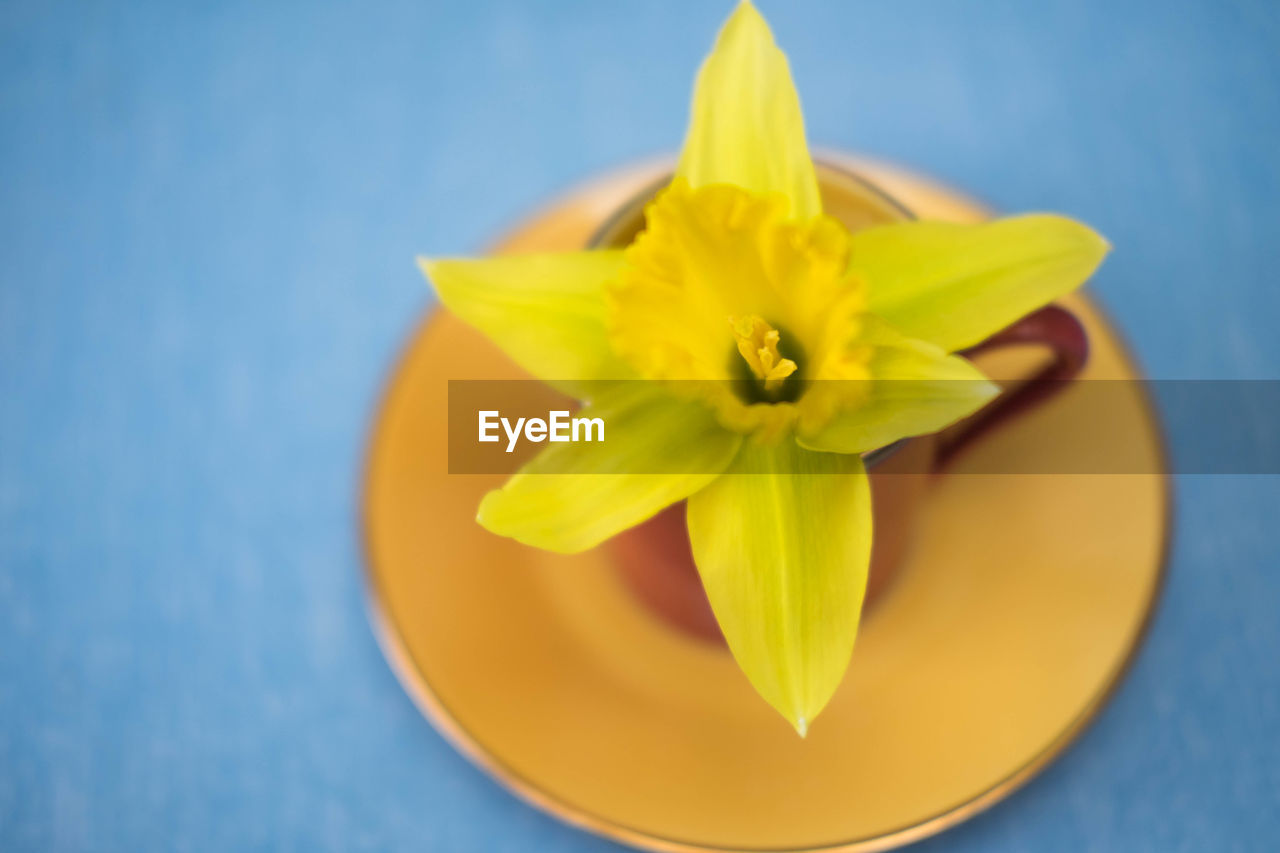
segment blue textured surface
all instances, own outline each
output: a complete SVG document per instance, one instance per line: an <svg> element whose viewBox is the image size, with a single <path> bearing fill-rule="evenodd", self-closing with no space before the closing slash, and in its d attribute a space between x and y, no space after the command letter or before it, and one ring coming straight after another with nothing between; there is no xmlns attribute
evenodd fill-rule
<svg viewBox="0 0 1280 853"><path fill-rule="evenodd" d="M503 793L432 733L394 681L367 628L361 585L354 502L364 435L384 377L429 296L410 261L415 254L472 251L537 202L598 170L678 145L691 78L729 3L464 3L2 4L0 30L0 850L605 850L611 845L560 825ZM763 2L792 58L815 142L885 156L942 177L1008 210L1057 209L1092 222L1117 246L1095 287L1129 331L1140 357L1156 377L1277 378L1280 365L1280 9L1274 2L804 3ZM1179 485L1179 524L1169 583L1146 648L1115 700L1076 747L1019 795L923 849L1083 851L1263 849L1280 837L1280 486L1275 478L1186 478Z"/></svg>

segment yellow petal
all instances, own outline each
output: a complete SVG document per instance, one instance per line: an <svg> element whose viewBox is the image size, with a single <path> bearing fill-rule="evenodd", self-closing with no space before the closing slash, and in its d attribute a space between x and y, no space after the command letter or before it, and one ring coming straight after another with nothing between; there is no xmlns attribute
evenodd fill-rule
<svg viewBox="0 0 1280 853"><path fill-rule="evenodd" d="M757 691L803 735L834 692L848 666L857 630L868 570L872 531L869 483L858 455L813 453L785 440L773 447L745 444L730 471L688 500L687 520L694 557L714 611L734 657Z"/></svg>
<svg viewBox="0 0 1280 853"><path fill-rule="evenodd" d="M865 277L870 287L870 308L908 336L927 340L950 352L974 345L1027 314L1083 284L1097 267L1110 247L1102 237L1083 224L1057 215L1026 215L980 225L962 225L932 222L907 223L867 229L853 236L851 266Z"/></svg>
<svg viewBox="0 0 1280 853"><path fill-rule="evenodd" d="M867 364L870 379L816 382L808 393L854 400L809 430L802 421L799 444L814 450L844 453L860 453L880 448L902 438L936 432L977 411L999 393L999 387L985 377L975 366L960 356L950 355L935 345L905 337L877 317L866 315L858 345L869 349Z"/></svg>
<svg viewBox="0 0 1280 853"><path fill-rule="evenodd" d="M604 420L604 441L551 444L499 489L484 496L476 519L490 531L545 550L567 553L581 552L640 522L709 484L732 462L742 438L720 427L706 406L664 395L648 382L622 382L607 389L574 416Z"/></svg>
<svg viewBox="0 0 1280 853"><path fill-rule="evenodd" d="M809 218L822 213L815 171L805 138L801 108L785 55L777 48L766 21L750 3L743 0L725 24L712 51L699 72L693 99L690 123L676 173L695 188L711 184L732 184L760 193L783 193L790 201L790 214L796 218Z"/></svg>
<svg viewBox="0 0 1280 853"><path fill-rule="evenodd" d="M602 284L616 276L623 263L622 250L467 259L419 260L420 268L432 283L445 306L481 332L530 374L571 392L587 380L621 378L631 373L614 355L605 330Z"/></svg>

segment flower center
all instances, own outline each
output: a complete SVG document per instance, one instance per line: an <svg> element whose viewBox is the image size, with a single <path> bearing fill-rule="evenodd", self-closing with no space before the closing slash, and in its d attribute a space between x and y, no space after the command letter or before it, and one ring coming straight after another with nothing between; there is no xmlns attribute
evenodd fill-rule
<svg viewBox="0 0 1280 853"><path fill-rule="evenodd" d="M765 392L772 394L780 389L787 378L797 370L797 363L789 358L782 357L778 348L781 333L757 315L730 316L728 320L740 354L756 379L761 383Z"/></svg>
<svg viewBox="0 0 1280 853"><path fill-rule="evenodd" d="M683 386L689 394L706 398L725 427L744 433L777 434L800 423L813 424L828 418L845 400L831 398L853 383L827 383L826 393L818 393L823 380L852 378L863 375L863 348L856 346L866 302L866 284L850 268L849 234L841 224L825 215L804 220L790 220L785 197L752 193L735 186L716 184L693 188L678 178L646 208L646 227L629 248L617 278L604 286L611 347L645 379L672 382L692 380Z"/></svg>

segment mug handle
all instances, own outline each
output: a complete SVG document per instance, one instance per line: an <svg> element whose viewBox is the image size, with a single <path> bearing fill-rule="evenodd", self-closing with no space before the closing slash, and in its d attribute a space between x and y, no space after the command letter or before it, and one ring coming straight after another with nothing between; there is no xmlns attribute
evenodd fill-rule
<svg viewBox="0 0 1280 853"><path fill-rule="evenodd" d="M977 345L958 354L968 357L1014 345L1038 344L1047 347L1053 353L1053 360L1033 376L1016 387L1002 394L974 415L940 435L934 465L935 472L945 470L966 449L997 428L1047 402L1067 387L1068 382L1078 376L1087 361L1089 349L1088 337L1082 324L1076 316L1062 307L1050 305L1024 317Z"/></svg>

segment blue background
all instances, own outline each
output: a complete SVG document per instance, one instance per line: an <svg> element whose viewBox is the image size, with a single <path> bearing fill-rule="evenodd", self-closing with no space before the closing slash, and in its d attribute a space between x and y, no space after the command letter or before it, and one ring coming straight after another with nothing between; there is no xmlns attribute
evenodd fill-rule
<svg viewBox="0 0 1280 853"><path fill-rule="evenodd" d="M430 296L411 263L415 253L469 253L552 194L601 170L678 146L691 79L729 3L469 3L4 3L0 10L0 850L610 850L610 844L562 826L510 797L454 753L421 719L386 667L366 623L354 507L363 443L384 377ZM1280 8L1274 2L761 2L793 62L814 142L883 156L942 177L1007 210L1057 209L1091 222L1116 244L1095 288L1126 327L1149 372L1160 378L1278 378L1280 370ZM1280 837L1280 486L1274 477L1182 477L1172 573L1148 642L1120 693L1075 748L1017 796L923 850L1258 850Z"/></svg>

